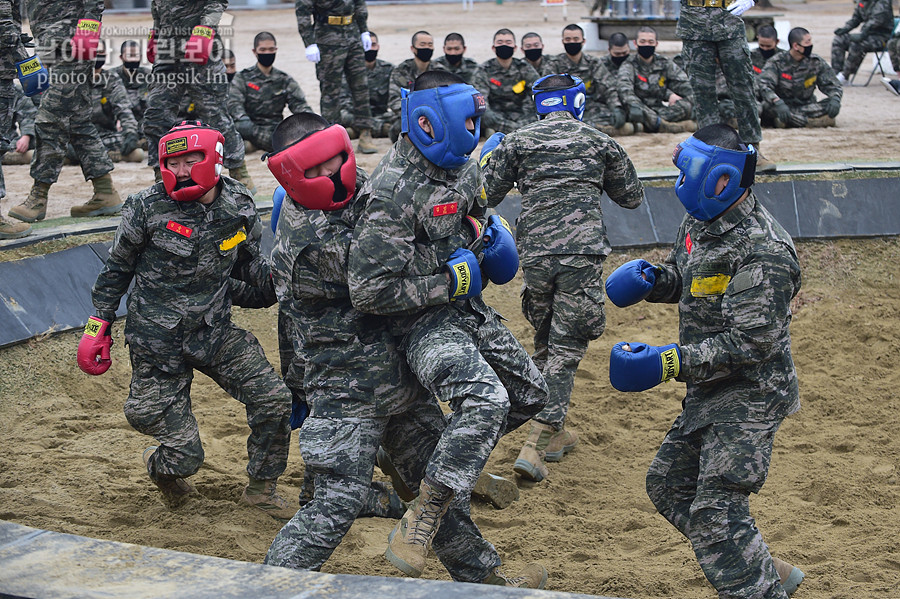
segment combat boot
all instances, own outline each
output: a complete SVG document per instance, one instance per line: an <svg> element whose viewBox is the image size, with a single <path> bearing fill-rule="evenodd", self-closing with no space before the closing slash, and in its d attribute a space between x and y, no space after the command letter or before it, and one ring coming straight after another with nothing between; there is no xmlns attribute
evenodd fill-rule
<svg viewBox="0 0 900 599"><path fill-rule="evenodd" d="M108 151L108 158L113 162L117 163L122 161L122 155L120 151L116 150L112 150Z"/></svg>
<svg viewBox="0 0 900 599"><path fill-rule="evenodd" d="M417 495L410 489L392 462L389 456L380 445L376 454L376 463L381 471L390 478L393 487L400 499L407 503L413 501Z"/></svg>
<svg viewBox="0 0 900 599"><path fill-rule="evenodd" d="M146 159L146 152L141 148L135 148L131 153L122 156L122 160L126 162L141 163Z"/></svg>
<svg viewBox="0 0 900 599"><path fill-rule="evenodd" d="M761 152L760 146L761 142L757 142L755 145L757 153L756 173L775 172L777 167L776 163L767 159Z"/></svg>
<svg viewBox="0 0 900 599"><path fill-rule="evenodd" d="M514 482L502 477L491 474L486 472L482 472L477 481L472 493L471 494L491 503L497 509L504 509L519 498L519 491L517 486Z"/></svg>
<svg viewBox="0 0 900 599"><path fill-rule="evenodd" d="M357 151L364 154L373 154L378 152L378 148L374 143L371 133L371 129L364 129L360 130L357 148Z"/></svg>
<svg viewBox="0 0 900 599"><path fill-rule="evenodd" d="M350 139L357 139L359 136L359 132L355 128L351 126L344 127L347 132Z"/></svg>
<svg viewBox="0 0 900 599"><path fill-rule="evenodd" d="M142 459L148 474L150 478L163 494L165 500L170 504L176 504L182 501L188 496L197 494L196 488L184 478L174 477L159 479L150 474L149 463L152 456L158 448L157 446L152 446L145 449L142 455Z"/></svg>
<svg viewBox="0 0 900 599"><path fill-rule="evenodd" d="M10 209L9 216L28 223L42 220L45 218L48 199L48 192L51 184L35 181L25 201L21 204Z"/></svg>
<svg viewBox="0 0 900 599"><path fill-rule="evenodd" d="M573 449L578 442L577 434L564 429L552 433L546 447L541 448L540 443L536 446L544 451L543 457L546 462L557 462L561 461L563 457Z"/></svg>
<svg viewBox="0 0 900 599"><path fill-rule="evenodd" d="M452 489L433 486L426 477L421 483L419 494L389 536L389 542L385 555L388 561L398 568L408 576L418 578L424 570L428 553L433 539L439 528L440 522L447 510L454 494Z"/></svg>
<svg viewBox="0 0 900 599"><path fill-rule="evenodd" d="M549 443L550 438L555 430L549 425L535 421L533 421L531 431L514 464L514 471L523 478L537 482L541 481L549 475L549 471L544 463L544 450Z"/></svg>
<svg viewBox="0 0 900 599"><path fill-rule="evenodd" d="M30 164L33 156L33 150L29 150L24 153L14 152L8 152L3 155L2 162L3 165L19 165Z"/></svg>
<svg viewBox="0 0 900 599"><path fill-rule="evenodd" d="M780 583L785 591L789 596L793 594L805 577L805 574L798 568L789 563L774 557L772 557L773 562L780 579Z"/></svg>
<svg viewBox="0 0 900 599"><path fill-rule="evenodd" d="M525 568L514 577L508 576L501 571L500 566L493 568L491 572L482 582L483 584L534 589L544 589L548 578L548 572L540 563L528 563Z"/></svg>
<svg viewBox="0 0 900 599"><path fill-rule="evenodd" d="M827 115L825 115L818 117L812 117L807 119L807 128L815 128L834 127L836 126L836 122L835 118Z"/></svg>
<svg viewBox="0 0 900 599"><path fill-rule="evenodd" d="M229 169L229 176L245 185L249 191L251 195L255 195L257 193L257 189L249 173L245 162L243 162L237 167Z"/></svg>
<svg viewBox="0 0 900 599"><path fill-rule="evenodd" d="M111 175L109 173L91 180L94 190L92 198L86 203L79 206L75 206L70 209L70 215L73 217L90 217L119 214L123 205L120 195L113 186Z"/></svg>
<svg viewBox="0 0 900 599"><path fill-rule="evenodd" d="M258 480L250 477L249 483L244 490L241 499L243 503L259 509L277 520L286 521L292 519L298 510L290 506L288 502L276 492L276 480Z"/></svg>
<svg viewBox="0 0 900 599"><path fill-rule="evenodd" d="M27 236L31 233L31 226L26 223L17 223L6 220L0 215L0 240L7 239L15 239Z"/></svg>

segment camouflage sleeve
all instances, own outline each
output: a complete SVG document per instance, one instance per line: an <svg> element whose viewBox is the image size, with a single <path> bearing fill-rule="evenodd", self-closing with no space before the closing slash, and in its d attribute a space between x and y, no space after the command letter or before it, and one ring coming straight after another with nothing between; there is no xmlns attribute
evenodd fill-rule
<svg viewBox="0 0 900 599"><path fill-rule="evenodd" d="M35 119L37 112L37 108L32 101L21 92L17 92L17 97L15 107L15 120L18 124L21 135L28 135L35 138Z"/></svg>
<svg viewBox="0 0 900 599"><path fill-rule="evenodd" d="M136 135L139 133L139 128L138 123L131 109L131 101L120 77L114 73L109 73L109 88L107 97L112 106L114 116L119 121L123 133L132 133Z"/></svg>
<svg viewBox="0 0 900 599"><path fill-rule="evenodd" d="M244 94L246 87L246 83L241 72L237 72L228 87L226 99L226 108L233 121L237 121L247 116L245 108L245 99Z"/></svg>
<svg viewBox="0 0 900 599"><path fill-rule="evenodd" d="M487 206L494 207L501 203L517 181L517 160L514 141L507 136L493 151L483 171L484 188L487 198Z"/></svg>
<svg viewBox="0 0 900 599"><path fill-rule="evenodd" d="M678 380L685 382L701 382L728 375L736 371L769 360L777 353L783 351L783 341L788 335L790 302L799 287L799 266L786 251L768 250L749 256L731 279L723 297L721 307L724 316L725 330L697 344L680 346L683 366Z"/></svg>
<svg viewBox="0 0 900 599"><path fill-rule="evenodd" d="M271 272L269 263L262 254L260 246L262 231L262 223L252 203L252 198L247 198L251 204L252 210L246 215L248 232L246 242L240 245L238 258L232 271L231 276L247 283L254 287L263 288L271 284Z"/></svg>
<svg viewBox="0 0 900 599"><path fill-rule="evenodd" d="M393 68L390 76L389 91L389 107L393 113L399 115L401 106L401 88L407 84L403 73L400 73L399 65Z"/></svg>
<svg viewBox="0 0 900 599"><path fill-rule="evenodd" d="M105 3L104 0L95 0L94 2L86 1L84 4L84 13L82 18L91 19L101 21Z"/></svg>
<svg viewBox="0 0 900 599"><path fill-rule="evenodd" d="M634 165L622 146L614 140L610 140L611 146L604 156L605 168L603 188L609 197L618 205L628 209L634 209L641 205L644 199L644 191L643 186L637 175Z"/></svg>
<svg viewBox="0 0 900 599"><path fill-rule="evenodd" d="M526 82L526 89L530 91L534 82L541 77L536 69L528 62L523 60L522 63L523 64L522 75L523 78Z"/></svg>
<svg viewBox="0 0 900 599"><path fill-rule="evenodd" d="M759 84L759 90L762 100L769 103L775 103L779 98L776 92L778 77L778 68L775 60L768 60L758 78Z"/></svg>
<svg viewBox="0 0 900 599"><path fill-rule="evenodd" d="M621 110L622 106L618 94L615 77L606 67L603 63L598 61L598 66L594 75L593 83L595 98L604 103L611 110Z"/></svg>
<svg viewBox="0 0 900 599"><path fill-rule="evenodd" d="M354 0L354 23L357 24L360 33L368 31L367 26L368 13L367 9L366 0Z"/></svg>
<svg viewBox="0 0 900 599"><path fill-rule="evenodd" d="M298 29L305 46L309 46L316 43L316 39L314 23L314 0L295 0L295 12L297 21Z"/></svg>
<svg viewBox="0 0 900 599"><path fill-rule="evenodd" d="M216 28L221 20L222 15L227 7L227 0L215 1L217 0L206 0L198 25L202 25L207 27Z"/></svg>
<svg viewBox="0 0 900 599"><path fill-rule="evenodd" d="M121 219L112 244L109 255L92 289L92 302L99 313L104 313L108 316L112 313L113 317L122 297L126 292L134 276L136 265L145 246L148 238L143 202L140 194L129 196L122 209Z"/></svg>
<svg viewBox="0 0 900 599"><path fill-rule="evenodd" d="M348 280L351 300L355 308L362 312L385 315L398 315L415 313L426 307L445 304L449 302L449 284L445 272L417 274L413 269L416 258L415 234L412 219L390 195L376 192L370 199L365 211L355 229L349 257Z"/></svg>
<svg viewBox="0 0 900 599"><path fill-rule="evenodd" d="M287 88L287 104L292 114L297 114L303 112L313 112L312 108L310 107L300 86L294 78L290 77Z"/></svg>
<svg viewBox="0 0 900 599"><path fill-rule="evenodd" d="M271 279L268 279L268 284L264 287L255 287L237 279L229 278L228 282L229 286L229 294L233 305L246 308L266 308L276 304L276 298L274 286Z"/></svg>
<svg viewBox="0 0 900 599"><path fill-rule="evenodd" d="M634 80L635 76L634 65L629 61L625 61L620 67L617 75L616 84L619 96L623 104L626 109L631 106L642 106L643 102L639 99L634 90Z"/></svg>
<svg viewBox="0 0 900 599"><path fill-rule="evenodd" d="M9 0L4 0L0 2L0 46L6 53L10 49L17 47L20 43L21 24L16 22L13 16L13 3Z"/></svg>
<svg viewBox="0 0 900 599"><path fill-rule="evenodd" d="M862 24L860 32L863 36L867 36L873 31L877 32L890 31L894 28L894 19L891 0L878 0L873 8L868 20Z"/></svg>
<svg viewBox="0 0 900 599"><path fill-rule="evenodd" d="M151 16L153 23L153 29L158 32L160 26L159 23L160 22L159 13L158 0L151 0Z"/></svg>
<svg viewBox="0 0 900 599"><path fill-rule="evenodd" d="M829 98L836 98L841 101L843 94L843 87L837 79L835 72L829 64L824 60L819 57L819 70L816 81L818 89Z"/></svg>
<svg viewBox="0 0 900 599"><path fill-rule="evenodd" d="M687 100L693 103L693 90L689 79L685 71L672 61L669 60L666 86L672 91Z"/></svg>
<svg viewBox="0 0 900 599"><path fill-rule="evenodd" d="M653 303L679 303L682 291L682 276L676 260L676 246L671 249L664 263L656 265L658 270L653 288L645 301ZM688 218L687 214L683 219L676 238L678 244L682 244L686 236Z"/></svg>
<svg viewBox="0 0 900 599"><path fill-rule="evenodd" d="M862 14L861 3L856 6L852 15L850 19L845 23L844 27L851 30L860 25L863 21Z"/></svg>

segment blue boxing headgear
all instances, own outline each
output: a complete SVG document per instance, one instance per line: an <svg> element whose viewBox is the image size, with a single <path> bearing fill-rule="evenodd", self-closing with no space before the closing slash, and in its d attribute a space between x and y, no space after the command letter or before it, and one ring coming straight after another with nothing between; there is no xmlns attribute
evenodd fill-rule
<svg viewBox="0 0 900 599"><path fill-rule="evenodd" d="M673 156L673 163L681 172L675 184L676 195L691 216L702 221L709 221L715 219L731 206L754 182L757 158L757 150L750 144L747 150L732 150L707 144L693 136L676 146ZM721 194L715 195L715 187L721 175L729 175L729 182Z"/></svg>
<svg viewBox="0 0 900 599"><path fill-rule="evenodd" d="M545 115L555 111L569 111L577 120L583 120L586 102L586 88L582 80L577 76L566 74L551 74L536 80L532 87L533 97L538 115ZM546 84L545 81L551 77L564 78L570 79L571 83L567 85Z"/></svg>
<svg viewBox="0 0 900 599"><path fill-rule="evenodd" d="M428 89L411 91L401 88L401 132L407 134L410 140L423 154L429 161L444 169L455 169L463 165L477 146L480 136L480 119L486 108L485 98L475 87L464 83L456 83ZM433 138L417 124L420 116L425 116L431 124L433 131ZM475 125L474 132L470 132L464 124L468 118L473 118Z"/></svg>

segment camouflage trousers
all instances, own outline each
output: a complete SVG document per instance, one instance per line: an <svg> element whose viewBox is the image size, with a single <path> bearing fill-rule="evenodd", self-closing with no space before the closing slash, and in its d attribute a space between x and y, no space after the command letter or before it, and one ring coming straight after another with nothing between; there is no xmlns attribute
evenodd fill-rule
<svg viewBox="0 0 900 599"><path fill-rule="evenodd" d="M652 107L642 102L640 106L642 113L642 117L640 121L646 132L656 132L660 126L659 120L661 119L669 122L678 122L690 119L692 112L692 106L691 102L685 99L681 99L671 106L667 104L659 104Z"/></svg>
<svg viewBox="0 0 900 599"><path fill-rule="evenodd" d="M512 132L523 126L538 120L533 110L529 111L524 111L520 112L516 111L500 112L496 110L489 110L482 118L481 126L482 132L488 128L507 134Z"/></svg>
<svg viewBox="0 0 900 599"><path fill-rule="evenodd" d="M817 101L812 97L809 102L804 104L798 103L788 103L791 112L791 116L787 122L783 124L776 123L776 112L772 103L764 102L761 120L767 126L785 126L789 128L804 127L807 125L808 119L820 117L826 115L827 107L829 102L828 98Z"/></svg>
<svg viewBox="0 0 900 599"><path fill-rule="evenodd" d="M59 61L51 67L50 86L43 94L35 120L35 148L30 173L34 181L52 184L56 182L66 157L67 145L70 141L79 159L85 180L92 180L113 171L114 166L91 118L92 110L92 91L93 61Z"/></svg>
<svg viewBox="0 0 900 599"><path fill-rule="evenodd" d="M14 147L15 141L14 137L15 133L14 119L15 101L16 94L13 82L13 80L4 79L0 79L0 160L6 152L8 148ZM0 168L0 199L6 197L5 181L3 177L2 168Z"/></svg>
<svg viewBox="0 0 900 599"><path fill-rule="evenodd" d="M160 138L181 120L179 116L179 106L187 96L191 99L196 111L204 117L204 123L221 132L224 137L224 166L229 169L239 167L244 162L244 143L225 107L228 84L224 66L221 60L211 60L205 65L184 64L176 65L154 65L143 123L143 133L148 143L148 166L158 167L158 146Z"/></svg>
<svg viewBox="0 0 900 599"><path fill-rule="evenodd" d="M893 37L887 43L887 50L892 67L897 74L900 74L900 37Z"/></svg>
<svg viewBox="0 0 900 599"><path fill-rule="evenodd" d="M427 467L427 477L452 489L458 494L469 496L500 436L519 427L539 412L547 403L547 385L526 351L502 322L498 314L477 298L470 301L467 311L442 306L419 321L407 334L402 345L410 368L423 386L442 402L446 402L453 412Z"/></svg>
<svg viewBox="0 0 900 599"><path fill-rule="evenodd" d="M109 152L116 152L121 153L124 145L124 139L123 132L116 130L111 130L97 127L98 135L109 156ZM67 157L72 163L76 164L81 163L73 145L70 142L67 146Z"/></svg>
<svg viewBox="0 0 900 599"><path fill-rule="evenodd" d="M345 76L351 91L354 117L352 125L359 130L372 129L373 125L369 97L368 81L362 45L358 36L351 36L344 45L319 45L321 59L316 65L316 74L320 88L320 114L330 122L339 122L341 117L340 100L343 78Z"/></svg>
<svg viewBox="0 0 900 599"><path fill-rule="evenodd" d="M162 368L155 362L151 353L131 342L132 379L129 396L123 409L130 425L141 433L153 436L161 445L151 458L149 466L151 476L158 479L190 476L198 471L204 459L197 422L191 410L190 390L194 368L206 374L233 397L245 405L248 424L251 430L247 443L249 459L247 471L250 477L262 480L277 479L286 468L290 439L289 418L290 414L289 393L267 359L257 338L229 322L187 335L182 347L184 369Z"/></svg>
<svg viewBox="0 0 900 599"><path fill-rule="evenodd" d="M759 492L768 474L774 436L781 422L712 424L687 434L679 425L679 418L667 434L648 471L646 482L647 493L661 515L690 540L699 564L721 599L786 599L787 595L781 586L768 549L749 511L749 494Z"/></svg>
<svg viewBox="0 0 900 599"><path fill-rule="evenodd" d="M738 123L738 130L743 142L757 144L762 138L758 109L755 98L755 86L749 47L743 37L715 41L693 40L684 39L682 54L686 71L690 80L694 95L693 114L699 128L721 122L716 89L716 73L718 66L715 59L718 56Z"/></svg>
<svg viewBox="0 0 900 599"><path fill-rule="evenodd" d="M605 105L589 99L582 121L598 128L612 127L615 118L612 110Z"/></svg>
<svg viewBox="0 0 900 599"><path fill-rule="evenodd" d="M394 123L395 119L393 114L389 112L379 114L373 114L372 119L372 137L388 137L390 128ZM340 118L339 123L345 127L353 127L356 120L355 114L351 111L343 108L340 113ZM398 122L398 132L399 130L399 119Z"/></svg>
<svg viewBox="0 0 900 599"><path fill-rule="evenodd" d="M235 126L242 139L251 143L257 148L269 153L273 150L272 137L277 124L272 125L266 124L258 124L251 121L244 120L235 122Z"/></svg>
<svg viewBox="0 0 900 599"><path fill-rule="evenodd" d="M864 58L866 53L882 49L888 40L888 36L880 36L870 35L859 42L851 41L851 33L847 33L839 35L834 35L831 50L831 65L835 73L842 73L848 79L857 72Z"/></svg>
<svg viewBox="0 0 900 599"><path fill-rule="evenodd" d="M314 495L277 534L268 551L264 563L283 567L318 570L333 552L373 494L371 484L377 449L382 444L409 488L416 489L424 474L426 464L444 430L445 418L434 400L424 397L404 413L380 418L308 418L300 430L300 448L307 470L315 476ZM469 512L469 494L454 499L432 544L436 554L455 580L465 582L481 582L501 561L494 546L482 537Z"/></svg>
<svg viewBox="0 0 900 599"><path fill-rule="evenodd" d="M522 264L525 283L522 294L522 312L535 329L533 360L542 373L549 391L549 398L545 407L534 419L560 430L564 427L577 368L587 349L589 342L600 337L605 327L602 256L548 255L525 259Z"/></svg>

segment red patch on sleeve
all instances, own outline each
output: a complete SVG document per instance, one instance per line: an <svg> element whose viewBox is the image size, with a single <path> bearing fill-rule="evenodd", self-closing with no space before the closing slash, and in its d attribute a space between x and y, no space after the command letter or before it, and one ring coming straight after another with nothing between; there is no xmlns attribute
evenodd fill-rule
<svg viewBox="0 0 900 599"><path fill-rule="evenodd" d="M432 212L434 217L456 214L458 210L458 205L457 201L452 203L440 204L433 207L433 211Z"/></svg>
<svg viewBox="0 0 900 599"><path fill-rule="evenodd" d="M166 226L167 229L186 237L189 239L192 233L192 228L185 226L180 224L175 221L169 220Z"/></svg>
<svg viewBox="0 0 900 599"><path fill-rule="evenodd" d="M503 86L502 85L501 81L497 80L499 79L491 78L489 82L499 87Z"/></svg>
<svg viewBox="0 0 900 599"><path fill-rule="evenodd" d="M787 80L792 80L792 76L790 74L786 73L781 73L781 77Z"/></svg>
<svg viewBox="0 0 900 599"><path fill-rule="evenodd" d="M247 87L251 87L250 88L255 90L258 91L260 90L260 86L252 82L248 82L247 85Z"/></svg>
<svg viewBox="0 0 900 599"><path fill-rule="evenodd" d="M692 240L690 234L691 233L687 233L685 240L685 247L689 255L690 253L691 255L692 247Z"/></svg>
<svg viewBox="0 0 900 599"><path fill-rule="evenodd" d="M753 70L757 73L761 73L761 68L756 66L752 66Z"/></svg>
<svg viewBox="0 0 900 599"><path fill-rule="evenodd" d="M636 75L639 80L646 83L648 80L647 78L639 74Z"/></svg>

